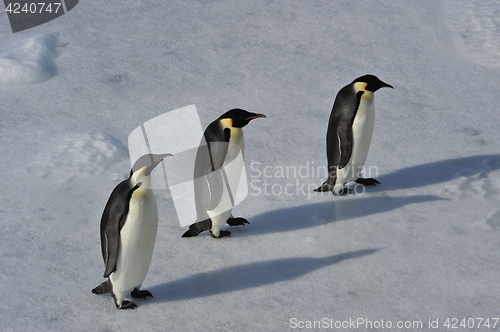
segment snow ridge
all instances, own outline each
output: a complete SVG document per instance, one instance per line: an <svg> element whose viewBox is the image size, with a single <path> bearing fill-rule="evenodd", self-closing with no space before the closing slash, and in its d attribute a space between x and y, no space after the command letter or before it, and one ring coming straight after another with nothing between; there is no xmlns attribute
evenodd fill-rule
<svg viewBox="0 0 500 332"><path fill-rule="evenodd" d="M57 69L53 59L58 55L56 50L59 33L53 32L51 33L42 33L22 39L15 44L7 48L0 51L0 84L5 85L22 85L40 83L50 79L56 75Z"/></svg>

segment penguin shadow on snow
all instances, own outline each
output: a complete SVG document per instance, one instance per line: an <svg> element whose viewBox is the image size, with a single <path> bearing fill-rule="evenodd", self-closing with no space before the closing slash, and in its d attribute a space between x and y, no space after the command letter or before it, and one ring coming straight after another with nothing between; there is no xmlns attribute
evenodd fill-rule
<svg viewBox="0 0 500 332"><path fill-rule="evenodd" d="M307 204L296 207L271 211L250 218L251 230L245 229L235 229L234 234L238 236L249 236L280 232L292 231L317 226L331 222L362 217L394 210L410 204L420 203L447 199L433 195L420 195L400 197L371 197L367 196L350 199L335 197L329 193L324 193L320 195L331 195L331 201L313 204ZM468 174L500 170L500 154L490 154L444 160L430 163L413 166L390 173L382 175L378 178L382 184L381 186L367 188L367 193L422 187L449 181L465 172Z"/></svg>
<svg viewBox="0 0 500 332"><path fill-rule="evenodd" d="M149 288L154 295L154 299L150 303L157 302L180 301L254 288L294 279L312 272L318 269L339 263L345 260L358 258L373 254L380 249L365 249L321 258L307 257L301 257L280 259L261 262L257 262L241 265L222 268L217 270L208 272L195 274L182 279L166 283Z"/></svg>
<svg viewBox="0 0 500 332"><path fill-rule="evenodd" d="M331 222L347 220L385 212L397 209L410 204L420 203L441 200L445 200L437 196L429 195L417 195L405 197L367 197L348 199L332 197L332 201L305 205L262 213L249 219L251 230L241 229L234 230L235 237L260 235L270 233L293 231L323 225Z"/></svg>
<svg viewBox="0 0 500 332"><path fill-rule="evenodd" d="M383 174L377 178L383 184L375 188L369 188L366 190L375 191L385 191L421 187L449 181L466 169L477 170L477 173L487 170L487 172L500 169L500 154L491 154L489 155L480 155L461 158L448 159L430 163L413 166L395 171L393 173Z"/></svg>

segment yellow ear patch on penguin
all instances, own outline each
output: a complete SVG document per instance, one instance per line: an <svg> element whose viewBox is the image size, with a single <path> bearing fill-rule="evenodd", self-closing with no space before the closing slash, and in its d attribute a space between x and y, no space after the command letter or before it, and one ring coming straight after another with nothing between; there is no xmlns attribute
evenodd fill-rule
<svg viewBox="0 0 500 332"><path fill-rule="evenodd" d="M229 118L223 118L225 119L221 119L220 122L222 124L223 128L232 128L233 126L233 119Z"/></svg>
<svg viewBox="0 0 500 332"><path fill-rule="evenodd" d="M364 82L355 82L353 86L356 93L360 91L366 91L366 86L367 88L368 83Z"/></svg>
<svg viewBox="0 0 500 332"><path fill-rule="evenodd" d="M134 172L134 175L135 173L138 177L139 175L140 174L145 174L147 169L147 166L144 166Z"/></svg>

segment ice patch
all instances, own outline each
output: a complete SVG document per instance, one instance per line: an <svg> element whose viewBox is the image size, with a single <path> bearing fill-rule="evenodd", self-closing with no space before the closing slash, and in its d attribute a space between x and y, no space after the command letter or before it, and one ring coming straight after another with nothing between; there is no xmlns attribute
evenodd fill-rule
<svg viewBox="0 0 500 332"><path fill-rule="evenodd" d="M0 84L7 85L11 85L15 84L19 85L32 84L43 82L55 76L57 71L56 66L53 60L57 55L56 49L59 33L55 32L51 33L42 33L22 39L12 46L4 49L0 50Z"/></svg>
<svg viewBox="0 0 500 332"><path fill-rule="evenodd" d="M497 197L500 192L500 171L494 169L491 165L492 161L489 160L485 160L480 163L479 167L475 167L465 168L453 176L452 180L446 183L440 194L450 195L459 198L463 198L473 196L488 197L493 198Z"/></svg>
<svg viewBox="0 0 500 332"><path fill-rule="evenodd" d="M119 140L105 133L99 132L93 132L89 133L72 135L65 139L53 152L40 156L29 166L28 171L38 176L60 182L68 182L77 177L91 176L103 173L111 166L123 160L128 158L128 150Z"/></svg>
<svg viewBox="0 0 500 332"><path fill-rule="evenodd" d="M491 67L500 68L500 1L496 0L448 0L445 7L448 18L448 24L453 34L453 40L458 50L466 57L482 65Z"/></svg>

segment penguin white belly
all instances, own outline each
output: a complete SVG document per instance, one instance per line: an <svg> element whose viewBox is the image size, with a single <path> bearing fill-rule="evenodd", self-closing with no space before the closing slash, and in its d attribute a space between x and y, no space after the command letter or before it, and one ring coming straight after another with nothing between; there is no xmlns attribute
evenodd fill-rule
<svg viewBox="0 0 500 332"><path fill-rule="evenodd" d="M241 152L243 159L244 157L244 137L242 129L233 127L231 130L231 135L227 153L224 164L224 168L225 178L223 174L223 177L225 184L223 187L221 199L217 207L212 210L206 211L211 220L212 224L211 231L214 236L219 237L220 230L231 216L232 212L233 202L238 187L243 165L236 163L233 162L235 160L237 155ZM231 198L228 189L228 184L231 189ZM227 165L232 162L232 163L228 168ZM226 183L227 180L230 183Z"/></svg>
<svg viewBox="0 0 500 332"><path fill-rule="evenodd" d="M126 294L135 288L139 288L146 276L151 262L158 226L158 220L157 207L154 195L151 190L147 190L142 198L134 198L135 194L132 195L129 211L126 222L120 232L120 244L116 266L116 270L109 277L113 287L113 292L120 304Z"/></svg>
<svg viewBox="0 0 500 332"><path fill-rule="evenodd" d="M375 118L374 94L370 92L365 92L361 98L359 107L352 125L353 135L353 140L351 157L346 167L340 170L337 169L337 178L335 188L336 193L341 191L343 187L347 182L355 180L360 177L365 163L373 135Z"/></svg>

